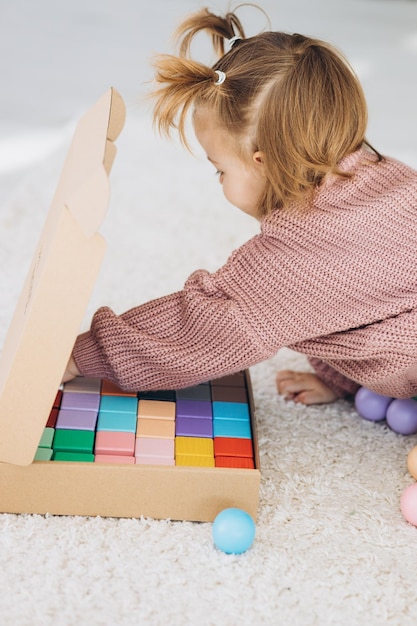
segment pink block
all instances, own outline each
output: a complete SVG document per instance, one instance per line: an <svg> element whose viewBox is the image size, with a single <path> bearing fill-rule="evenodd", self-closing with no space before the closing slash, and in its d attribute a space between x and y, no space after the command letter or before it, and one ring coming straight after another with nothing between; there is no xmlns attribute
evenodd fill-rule
<svg viewBox="0 0 417 626"><path fill-rule="evenodd" d="M134 456L135 444L136 438L135 433L121 432L98 431L96 434L95 451L95 455L113 455Z"/></svg>
<svg viewBox="0 0 417 626"><path fill-rule="evenodd" d="M175 465L175 461L173 458L161 457L144 456L142 457L136 457L136 464L145 465L156 465L173 466Z"/></svg>
<svg viewBox="0 0 417 626"><path fill-rule="evenodd" d="M174 458L174 439L168 439L144 437L136 437L135 454L136 457L157 457Z"/></svg>
<svg viewBox="0 0 417 626"><path fill-rule="evenodd" d="M109 463L118 464L134 464L136 459L132 456L128 456L112 454L95 454L95 462L98 463L111 464Z"/></svg>

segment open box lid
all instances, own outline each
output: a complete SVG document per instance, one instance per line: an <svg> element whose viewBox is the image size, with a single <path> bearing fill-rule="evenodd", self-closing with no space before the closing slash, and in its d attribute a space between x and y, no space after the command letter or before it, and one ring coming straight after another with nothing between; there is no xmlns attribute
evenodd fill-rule
<svg viewBox="0 0 417 626"><path fill-rule="evenodd" d="M123 128L125 117L125 107L121 97L113 87L82 117L77 126L48 215L0 355L0 461L26 466L32 462L73 348L105 251L105 241L97 231L103 221L109 201L109 184L108 177L116 152L114 142Z"/></svg>

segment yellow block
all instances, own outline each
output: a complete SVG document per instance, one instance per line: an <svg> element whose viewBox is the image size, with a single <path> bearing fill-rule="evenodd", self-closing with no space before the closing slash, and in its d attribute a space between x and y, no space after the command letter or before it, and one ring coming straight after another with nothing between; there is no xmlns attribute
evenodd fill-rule
<svg viewBox="0 0 417 626"><path fill-rule="evenodd" d="M213 457L193 455L180 455L176 456L175 463L178 466L187 466L210 467L215 467L215 462Z"/></svg>
<svg viewBox="0 0 417 626"><path fill-rule="evenodd" d="M188 437L178 436L175 439L175 451L176 457L181 455L194 456L214 457L214 453L213 440L210 438Z"/></svg>

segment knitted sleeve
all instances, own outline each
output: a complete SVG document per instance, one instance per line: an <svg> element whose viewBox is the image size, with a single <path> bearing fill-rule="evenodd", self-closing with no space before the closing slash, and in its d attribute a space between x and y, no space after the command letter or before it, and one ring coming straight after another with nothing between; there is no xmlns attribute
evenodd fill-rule
<svg viewBox="0 0 417 626"><path fill-rule="evenodd" d="M348 398L355 394L360 387L359 385L345 376L323 361L313 357L309 357L308 361L315 371L316 375L337 394L338 398Z"/></svg>
<svg viewBox="0 0 417 626"><path fill-rule="evenodd" d="M74 357L82 375L104 377L114 381L124 388L145 389L181 388L243 369L272 356L280 346L262 333L263 327L261 308L263 296L259 286L262 279L258 270L250 271L262 257L262 244L251 240L241 250L234 253L233 259L215 274L200 270L191 275L182 291L157 299L118 315L106 307L99 309L93 317L90 331L79 336L74 347ZM252 284L250 289L247 284L250 277Z"/></svg>

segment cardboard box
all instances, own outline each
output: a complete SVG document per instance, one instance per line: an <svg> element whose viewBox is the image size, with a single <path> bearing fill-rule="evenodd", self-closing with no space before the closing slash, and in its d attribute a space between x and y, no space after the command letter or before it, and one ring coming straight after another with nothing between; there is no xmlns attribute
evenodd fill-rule
<svg viewBox="0 0 417 626"><path fill-rule="evenodd" d="M102 464L73 462L33 462L34 457L82 321L105 251L105 241L98 231L105 214L109 198L109 174L116 152L114 142L123 128L125 113L124 101L115 89L110 89L81 119L76 129L56 192L0 356L0 512L123 517L147 517L211 522L222 509L233 506L242 508L256 518L258 504L260 477L259 460L252 393L248 371L245 378L249 395L255 462L255 469L242 469Z"/></svg>

